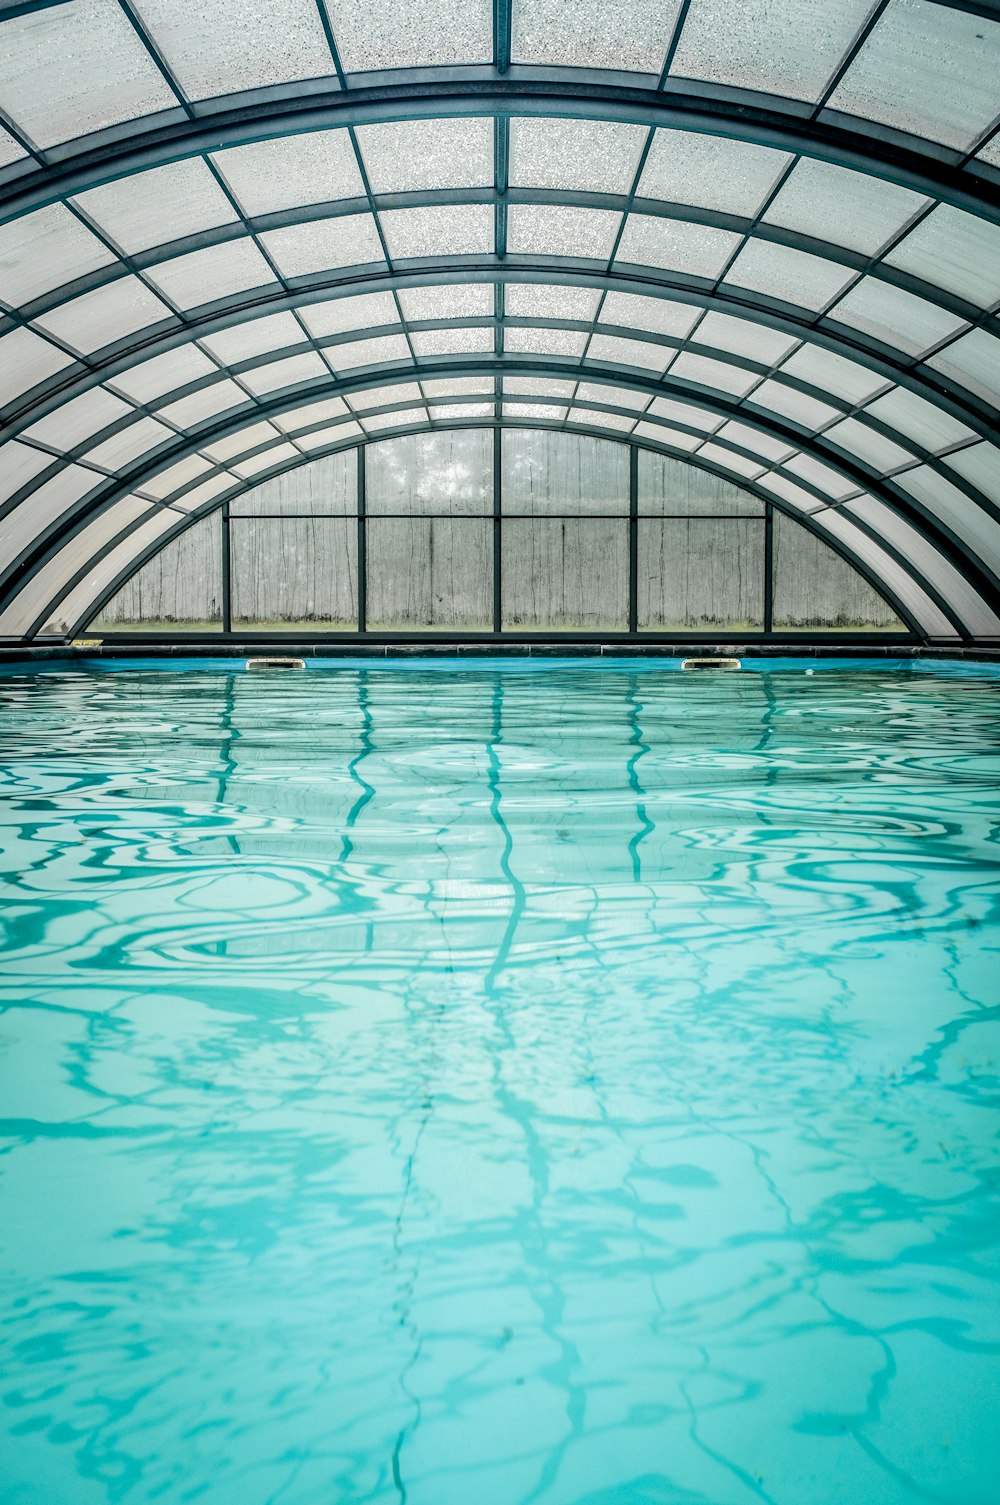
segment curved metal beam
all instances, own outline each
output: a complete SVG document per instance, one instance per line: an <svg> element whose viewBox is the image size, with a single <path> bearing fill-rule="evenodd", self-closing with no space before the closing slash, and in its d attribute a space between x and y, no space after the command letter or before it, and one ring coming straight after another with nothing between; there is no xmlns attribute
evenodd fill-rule
<svg viewBox="0 0 1000 1505"><path fill-rule="evenodd" d="M826 113L811 119L798 101L774 99L734 88L669 78L661 90L589 69L520 67L501 75L491 68L426 68L376 75L356 75L348 89L332 88L305 95L300 85L279 85L247 96L191 103L189 119L147 117L59 147L43 168L15 175L0 204L0 222L145 169L221 149L280 136L388 121L497 114L604 119L732 137L870 173L1000 223L1000 210L991 183L963 165L963 155L929 141L921 142L873 122Z"/></svg>

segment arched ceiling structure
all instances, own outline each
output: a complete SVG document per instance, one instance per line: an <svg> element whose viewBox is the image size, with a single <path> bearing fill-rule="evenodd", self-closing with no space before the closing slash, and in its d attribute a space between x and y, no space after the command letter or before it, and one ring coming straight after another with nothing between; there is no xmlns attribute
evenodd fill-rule
<svg viewBox="0 0 1000 1505"><path fill-rule="evenodd" d="M285 467L385 434L466 423L556 425L648 445L747 484L853 559L929 640L1000 639L1000 94L1000 7L992 0L445 0L32 0L0 3L0 638L32 635L68 596L83 604L199 514Z"/></svg>

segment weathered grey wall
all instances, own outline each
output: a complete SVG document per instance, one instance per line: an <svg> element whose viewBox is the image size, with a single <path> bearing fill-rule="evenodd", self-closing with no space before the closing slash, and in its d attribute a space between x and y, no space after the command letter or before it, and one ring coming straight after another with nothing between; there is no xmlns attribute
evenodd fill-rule
<svg viewBox="0 0 1000 1505"><path fill-rule="evenodd" d="M775 513L773 531L774 585L774 627L788 629L848 628L904 628L891 607L838 554L786 515Z"/></svg>
<svg viewBox="0 0 1000 1505"><path fill-rule="evenodd" d="M488 630L492 627L493 522L469 517L433 519L373 518L367 524L367 621L370 628L442 628Z"/></svg>
<svg viewBox="0 0 1000 1505"><path fill-rule="evenodd" d="M163 622L173 626L214 624L221 625L222 527L220 515L215 514L189 528L141 568L108 603L91 625L95 628Z"/></svg>
<svg viewBox="0 0 1000 1505"><path fill-rule="evenodd" d="M234 623L318 623L357 628L357 524L354 518L316 517L312 518L234 519L231 524L232 614Z"/></svg>
<svg viewBox="0 0 1000 1505"><path fill-rule="evenodd" d="M638 590L637 613L639 628L686 628L693 631L721 626L762 628L764 616L764 520L701 517L689 519L640 519L638 526Z"/></svg>
<svg viewBox="0 0 1000 1505"><path fill-rule="evenodd" d="M584 630L628 627L628 520L508 519L502 532L502 624L508 628L543 628Z"/></svg>

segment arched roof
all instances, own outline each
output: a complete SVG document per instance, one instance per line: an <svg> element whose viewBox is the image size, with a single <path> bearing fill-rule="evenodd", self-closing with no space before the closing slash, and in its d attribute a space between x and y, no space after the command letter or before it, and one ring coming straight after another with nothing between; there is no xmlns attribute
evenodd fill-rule
<svg viewBox="0 0 1000 1505"><path fill-rule="evenodd" d="M458 423L548 423L652 446L748 484L852 558L928 638L1000 638L1000 134L1000 7L988 0L605 0L452 0L423 8L401 0L0 0L0 636L34 633L62 598L97 594L196 513L303 459L391 433Z"/></svg>

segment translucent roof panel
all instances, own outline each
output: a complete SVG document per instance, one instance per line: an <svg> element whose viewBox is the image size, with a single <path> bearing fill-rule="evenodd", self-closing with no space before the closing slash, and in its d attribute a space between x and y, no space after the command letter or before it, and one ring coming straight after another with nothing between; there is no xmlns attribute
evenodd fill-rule
<svg viewBox="0 0 1000 1505"><path fill-rule="evenodd" d="M255 0L251 7L242 0L135 0L136 8L148 26L153 39L188 99L200 99L333 74L334 68L317 7L312 0Z"/></svg>
<svg viewBox="0 0 1000 1505"><path fill-rule="evenodd" d="M398 295L404 317L408 320L417 321L492 316L494 309L494 286L490 283L469 283L403 289Z"/></svg>
<svg viewBox="0 0 1000 1505"><path fill-rule="evenodd" d="M110 384L138 403L152 403L167 393L208 376L217 375L217 368L203 352L189 344L173 349L109 378Z"/></svg>
<svg viewBox="0 0 1000 1505"><path fill-rule="evenodd" d="M607 121L537 117L513 118L510 124L509 181L512 186L561 189L627 194L631 191L648 132L639 126Z"/></svg>
<svg viewBox="0 0 1000 1505"><path fill-rule="evenodd" d="M750 143L723 137L676 130L658 129L655 133L643 170L638 189L639 196L668 200L753 217L758 212L781 174L792 161L791 155Z"/></svg>
<svg viewBox="0 0 1000 1505"><path fill-rule="evenodd" d="M747 242L726 273L726 282L747 288L783 302L799 305L814 311L824 310L857 276L851 268L793 248L752 238Z"/></svg>
<svg viewBox="0 0 1000 1505"><path fill-rule="evenodd" d="M627 220L615 258L616 263L630 263L653 266L706 279L715 279L721 274L739 244L739 237L731 232L700 224L632 213Z"/></svg>
<svg viewBox="0 0 1000 1505"><path fill-rule="evenodd" d="M179 102L116 0L89 0L86 5L55 5L2 21L3 65L0 86L0 107L43 149L74 137L177 106Z"/></svg>
<svg viewBox="0 0 1000 1505"><path fill-rule="evenodd" d="M1000 298L1000 227L947 205L941 205L921 221L884 259L887 263L956 294L981 308L992 307Z"/></svg>
<svg viewBox="0 0 1000 1505"><path fill-rule="evenodd" d="M828 312L830 318L859 330L877 340L911 355L919 355L964 327L965 320L879 278L867 277L860 281Z"/></svg>
<svg viewBox="0 0 1000 1505"><path fill-rule="evenodd" d="M1000 406L1000 340L985 329L975 329L928 358L927 365L942 373L993 405Z"/></svg>
<svg viewBox="0 0 1000 1505"><path fill-rule="evenodd" d="M769 365L779 360L793 348L796 342L795 338L751 321L709 311L701 320L693 337L696 343L716 347L759 363Z"/></svg>
<svg viewBox="0 0 1000 1505"><path fill-rule="evenodd" d="M660 374L674 357L675 351L669 347L635 339L595 334L587 347L587 360L609 362L641 367L655 374Z"/></svg>
<svg viewBox="0 0 1000 1505"><path fill-rule="evenodd" d="M243 237L157 264L147 274L156 287L179 308L186 309L213 302L233 294L275 282L275 274L253 242Z"/></svg>
<svg viewBox="0 0 1000 1505"><path fill-rule="evenodd" d="M892 0L829 101L829 107L875 121L964 150L972 146L991 124L997 112L996 80L1000 65L1000 23L927 0Z"/></svg>
<svg viewBox="0 0 1000 1505"><path fill-rule="evenodd" d="M372 192L378 194L416 191L427 188L437 189L484 186L492 184L494 175L493 122L490 118L462 117L461 118L394 122L359 127L356 134Z"/></svg>
<svg viewBox="0 0 1000 1505"><path fill-rule="evenodd" d="M723 0L692 0L671 68L671 74L777 94L811 102L818 101L871 10L875 0L782 0L744 0L736 7Z"/></svg>
<svg viewBox="0 0 1000 1505"><path fill-rule="evenodd" d="M37 319L38 325L84 355L88 354L172 317L171 309L135 277L129 276L71 300Z"/></svg>
<svg viewBox="0 0 1000 1505"><path fill-rule="evenodd" d="M878 177L805 156L798 161L762 217L764 221L872 256L908 224L930 201L923 196Z"/></svg>
<svg viewBox="0 0 1000 1505"><path fill-rule="evenodd" d="M380 0L376 6L368 0L323 0L331 20L342 65L346 72L484 63L493 59L493 20L491 0L439 0L431 7L414 6L410 0Z"/></svg>
<svg viewBox="0 0 1000 1505"><path fill-rule="evenodd" d="M600 323L634 327L680 338L688 335L702 313L699 307L641 295L613 291L606 294L600 309Z"/></svg>
<svg viewBox="0 0 1000 1505"><path fill-rule="evenodd" d="M553 64L660 75L682 0L634 0L627 5L608 5L602 0L513 0L512 21L512 57L515 62L544 65Z"/></svg>
<svg viewBox="0 0 1000 1505"><path fill-rule="evenodd" d="M236 211L206 164L200 158L172 163L81 193L75 201L81 210L128 255L237 221Z"/></svg>
<svg viewBox="0 0 1000 1505"><path fill-rule="evenodd" d="M597 312L600 295L596 290L584 287L574 287L556 284L507 283L504 290L505 313L510 317L563 319L590 323Z"/></svg>
<svg viewBox="0 0 1000 1505"><path fill-rule="evenodd" d="M364 187L349 133L345 130L328 130L266 140L215 153L211 160L223 176L246 214L254 217L301 205L364 196Z"/></svg>
<svg viewBox="0 0 1000 1505"><path fill-rule="evenodd" d="M896 388L872 401L865 410L872 417L931 450L939 450L973 437L973 431L950 414L913 392L901 387Z"/></svg>
<svg viewBox="0 0 1000 1505"><path fill-rule="evenodd" d="M300 318L314 336L321 337L359 329L371 328L399 322L398 308L391 294L382 292L365 294L305 305L300 310Z"/></svg>
<svg viewBox="0 0 1000 1505"><path fill-rule="evenodd" d="M320 356L314 351L267 364L242 373L241 382L253 393L261 395L306 381L327 378L328 371Z"/></svg>
<svg viewBox="0 0 1000 1505"><path fill-rule="evenodd" d="M741 397L745 395L760 381L759 375L724 362L691 353L681 353L670 367L671 379L690 381L709 388L713 388Z"/></svg>
<svg viewBox="0 0 1000 1505"><path fill-rule="evenodd" d="M0 339L0 405L6 405L72 362L72 357L28 328L14 328Z"/></svg>
<svg viewBox="0 0 1000 1505"><path fill-rule="evenodd" d="M115 264L116 256L63 205L52 205L0 226L0 299L12 307L29 303L51 290L100 268Z"/></svg>
<svg viewBox="0 0 1000 1505"><path fill-rule="evenodd" d="M392 260L492 253L494 243L494 211L489 205L457 205L395 210L381 214L381 223Z"/></svg>
<svg viewBox="0 0 1000 1505"><path fill-rule="evenodd" d="M992 500L1000 502L1000 448L990 443L979 443L948 455L945 461L946 465Z"/></svg>
<svg viewBox="0 0 1000 1505"><path fill-rule="evenodd" d="M867 368L818 346L806 344L794 352L781 366L782 375L791 376L853 404L859 403L886 387L886 380Z"/></svg>
<svg viewBox="0 0 1000 1505"><path fill-rule="evenodd" d="M489 327L471 327L444 329L429 331L416 331L410 336L415 357L432 356L454 353L492 352L494 347L494 330L491 324Z"/></svg>
<svg viewBox="0 0 1000 1505"><path fill-rule="evenodd" d="M373 216L369 214L354 214L339 217L317 220L272 231L260 236L261 242L284 277L295 278L351 265L380 263L385 259Z"/></svg>
<svg viewBox="0 0 1000 1505"><path fill-rule="evenodd" d="M71 450L101 429L134 411L128 403L99 387L95 387L66 403L25 430L25 436L53 446Z"/></svg>
<svg viewBox="0 0 1000 1505"><path fill-rule="evenodd" d="M226 364L240 362L268 352L299 344L304 340L303 330L292 313L286 312L238 324L202 338L203 346L216 358Z"/></svg>
<svg viewBox="0 0 1000 1505"><path fill-rule="evenodd" d="M606 262L610 258L621 223L621 214L606 210L582 208L563 205L531 205L511 204L508 211L508 251L515 254L595 259Z"/></svg>

